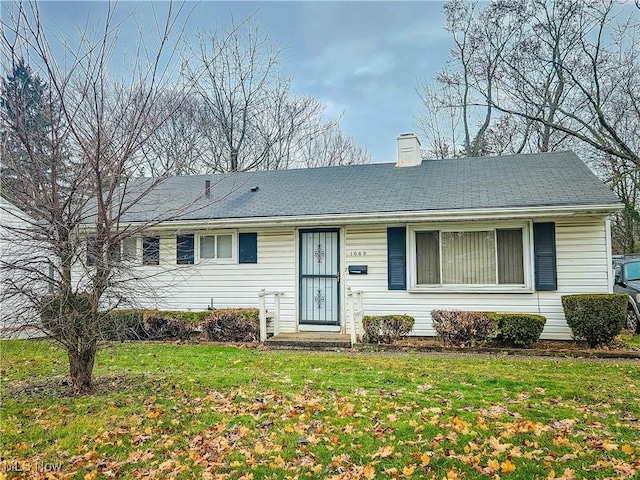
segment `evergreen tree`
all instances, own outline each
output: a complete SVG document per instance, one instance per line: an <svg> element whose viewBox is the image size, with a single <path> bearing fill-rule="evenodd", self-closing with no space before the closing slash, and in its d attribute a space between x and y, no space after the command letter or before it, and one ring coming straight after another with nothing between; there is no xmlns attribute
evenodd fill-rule
<svg viewBox="0 0 640 480"><path fill-rule="evenodd" d="M21 58L4 78L0 79L0 139L2 148L1 173L2 179L2 195L22 207L30 205L25 198L34 198L40 192L52 190L52 178L60 178L60 175L52 175L53 170L62 171L64 167L64 159L52 152L61 152L60 148L54 148L53 142L63 142L60 118L55 107L57 102L47 84ZM25 175L32 177L30 182L24 182Z"/></svg>

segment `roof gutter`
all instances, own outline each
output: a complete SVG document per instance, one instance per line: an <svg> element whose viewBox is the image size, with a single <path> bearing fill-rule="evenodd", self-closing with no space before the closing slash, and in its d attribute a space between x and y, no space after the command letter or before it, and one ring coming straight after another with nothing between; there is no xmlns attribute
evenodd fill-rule
<svg viewBox="0 0 640 480"><path fill-rule="evenodd" d="M153 226L151 230L183 230L197 228L231 228L270 227L293 226L299 227L357 225L370 224L395 224L425 222L439 222L450 221L454 222L488 220L547 218L586 216L604 217L617 212L623 208L622 204L552 207L547 206L535 207L520 207L497 209L480 209L396 212L363 213L299 216L214 219L181 220L161 222ZM131 226L144 224L146 222L131 222ZM120 226L125 227L130 224L122 222ZM91 226L87 225L87 230L92 230Z"/></svg>

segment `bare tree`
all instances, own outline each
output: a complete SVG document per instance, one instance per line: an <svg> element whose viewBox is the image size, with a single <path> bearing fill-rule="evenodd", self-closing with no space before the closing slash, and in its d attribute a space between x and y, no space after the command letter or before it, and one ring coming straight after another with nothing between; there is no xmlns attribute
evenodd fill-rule
<svg viewBox="0 0 640 480"><path fill-rule="evenodd" d="M202 149L205 172L221 172L280 169L300 165L304 147L314 141L318 143L323 139L332 144L335 139L334 129L338 128L338 121L322 121L324 107L313 97L294 95L291 91L291 80L282 76L280 62L285 49L272 42L249 18L239 24L233 24L227 32L199 33L199 48L193 55L195 60L188 64L189 76L197 87L201 102L201 124L205 138ZM357 162L367 162L366 154Z"/></svg>
<svg viewBox="0 0 640 480"><path fill-rule="evenodd" d="M203 117L201 104L197 96L184 94L187 88L182 90L174 89L162 94L153 108L153 115L168 119L156 129L141 146L139 157L130 165L130 171L135 175L158 177L168 175L186 175L203 173L204 167L207 163L207 151L204 144L206 138L205 133L208 127Z"/></svg>
<svg viewBox="0 0 640 480"><path fill-rule="evenodd" d="M517 21L521 13L514 8L505 16L503 3L495 3L481 10L478 2L466 2L462 0L451 0L443 6L446 18L444 29L451 34L452 42L451 54L446 66L435 78L436 87L427 82L420 83L416 89L426 113L417 118L418 126L428 139L428 149L437 157L458 155L475 156L493 153L489 134L497 129L496 118L491 99L495 93L500 74L501 60L517 33ZM500 123L504 124L504 119L499 119Z"/></svg>
<svg viewBox="0 0 640 480"><path fill-rule="evenodd" d="M90 391L94 360L106 328L119 328L108 324L105 312L127 299L126 280L134 275L125 275L126 264L120 257L121 242L151 225L123 226L120 219L157 185L158 180L149 180L144 188L129 192L126 174L130 162L141 155L143 146L181 103L178 97L167 111L159 112L155 107L176 77L169 68L177 47L170 39L181 9L169 4L166 19L154 18L157 38L139 42L127 65L120 64L118 36L126 21L115 22L113 5L109 4L100 31L92 35L84 29L75 45L68 39L52 37L43 23L37 3L17 3L5 9L1 35L3 63L9 69L3 82L1 118L3 168L21 174L21 182L2 181L2 194L30 215L9 227L14 245L40 252L38 256L2 257L3 299L18 298L26 310L42 313L42 322L32 314L25 321L40 328L50 337L63 345L68 355L71 379L77 391ZM25 96L10 91L10 79L23 60L34 69L29 74L42 88L37 119L40 129L36 136L27 119L35 117L24 101ZM12 215L11 210L3 209L3 215ZM116 71L124 72L119 80L115 75ZM84 237L84 232L90 232L89 242Z"/></svg>
<svg viewBox="0 0 640 480"><path fill-rule="evenodd" d="M371 162L371 156L367 149L359 144L351 137L347 136L342 132L337 124L329 124L323 132L317 136L308 138L300 148L299 152L300 158L296 165L309 168L325 166L332 166L362 164Z"/></svg>
<svg viewBox="0 0 640 480"><path fill-rule="evenodd" d="M614 2L606 0L589 1L567 0L556 2L514 0L490 3L481 10L474 4L452 0L445 5L447 20L446 29L452 33L454 47L448 67L436 79L436 88L424 83L418 90L427 109L427 119L423 123L429 128L443 128L444 132L427 131L427 138L447 136L455 139L455 134L447 132L450 126L429 121L429 117L445 108L455 112L463 120L465 153L478 154L482 136L487 144L492 144L486 133L503 121L503 116L491 118L491 110L498 110L510 118L507 123L519 122L519 138L512 151L546 151L563 148L569 138L577 139L604 153L627 160L639 166L637 125L639 98L638 21L637 16L622 20L623 13ZM444 100L434 108L432 98L441 93Z"/></svg>
<svg viewBox="0 0 640 480"><path fill-rule="evenodd" d="M555 2L516 0L492 2L483 6L452 0L445 5L447 20L445 27L452 34L453 48L447 67L431 83L425 82L417 88L426 113L418 118L431 153L443 157L448 156L550 151L569 148L585 149L595 160L592 164L617 192L627 207L616 226L623 230L614 236L627 239L617 243L627 250L636 247L629 234L638 230L636 171L640 166L640 59L637 53L640 46L640 25L637 8L608 0L564 0Z"/></svg>
<svg viewBox="0 0 640 480"><path fill-rule="evenodd" d="M639 166L637 127L619 119L627 111L638 121L640 94L637 86L640 82L637 48L640 32L637 18L617 21L616 5L610 1L579 2L571 1L549 3L541 1L532 2L527 21L521 25L521 51L504 58L505 80L504 89L509 95L491 95L490 102L494 107L504 112L533 122L543 130L539 150L550 150L550 136L553 132L579 140L606 154L630 161Z"/></svg>

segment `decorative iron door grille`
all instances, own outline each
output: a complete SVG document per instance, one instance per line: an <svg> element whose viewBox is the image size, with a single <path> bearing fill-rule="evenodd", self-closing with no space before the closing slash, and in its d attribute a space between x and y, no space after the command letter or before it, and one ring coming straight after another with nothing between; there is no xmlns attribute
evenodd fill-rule
<svg viewBox="0 0 640 480"><path fill-rule="evenodd" d="M339 232L335 230L307 230L300 233L300 324L321 325L339 325L339 284L340 280L339 243Z"/></svg>

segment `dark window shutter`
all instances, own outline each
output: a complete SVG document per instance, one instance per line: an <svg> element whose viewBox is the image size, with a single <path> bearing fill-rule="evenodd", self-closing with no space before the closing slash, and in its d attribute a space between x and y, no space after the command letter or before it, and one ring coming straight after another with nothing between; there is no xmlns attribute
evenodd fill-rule
<svg viewBox="0 0 640 480"><path fill-rule="evenodd" d="M98 263L101 256L102 250L100 242L95 238L92 237L87 239L86 244L86 266L94 266Z"/></svg>
<svg viewBox="0 0 640 480"><path fill-rule="evenodd" d="M388 290L406 290L406 227L388 227L387 232L388 260Z"/></svg>
<svg viewBox="0 0 640 480"><path fill-rule="evenodd" d="M143 237L143 265L159 265L160 251L160 241L159 237Z"/></svg>
<svg viewBox="0 0 640 480"><path fill-rule="evenodd" d="M534 252L535 274L535 289L541 291L546 291L557 290L556 242L555 241L555 223L551 222L547 223L533 223L534 237Z"/></svg>
<svg viewBox="0 0 640 480"><path fill-rule="evenodd" d="M239 263L257 263L257 233L239 233Z"/></svg>
<svg viewBox="0 0 640 480"><path fill-rule="evenodd" d="M177 235L177 241L176 258L177 264L194 264L194 234L190 234L186 235Z"/></svg>

